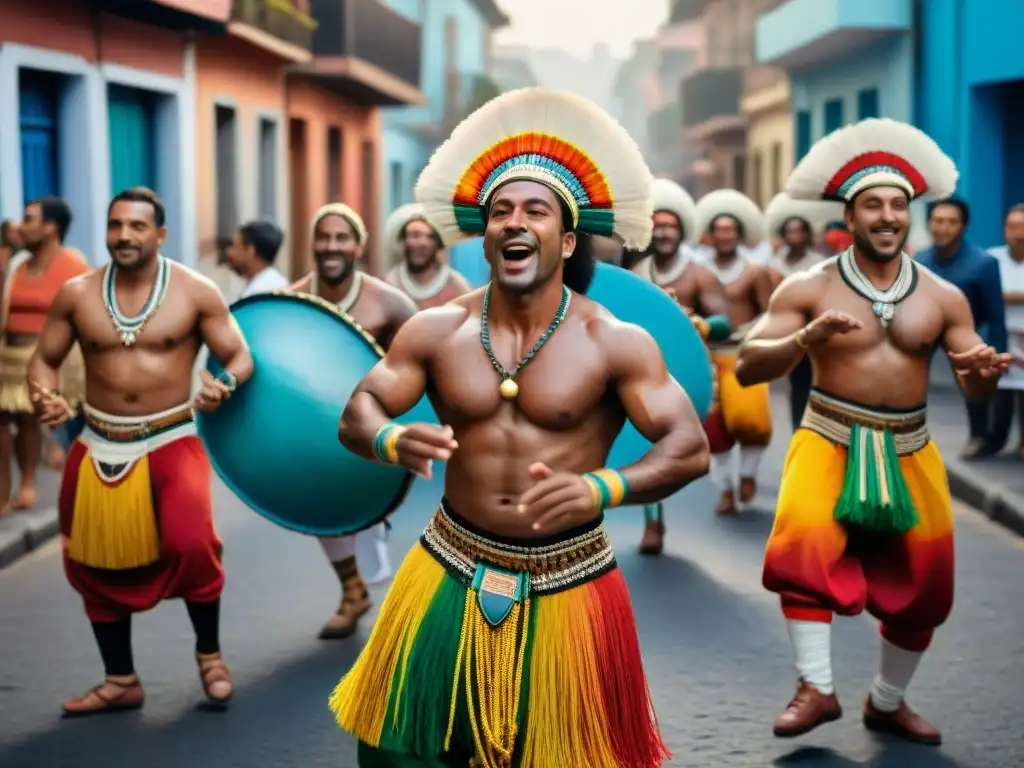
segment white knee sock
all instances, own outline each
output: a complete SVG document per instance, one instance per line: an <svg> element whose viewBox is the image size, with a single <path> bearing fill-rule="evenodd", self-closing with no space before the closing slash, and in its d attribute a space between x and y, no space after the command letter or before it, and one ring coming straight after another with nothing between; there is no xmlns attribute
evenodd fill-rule
<svg viewBox="0 0 1024 768"><path fill-rule="evenodd" d="M834 692L830 653L831 623L787 619L787 626L793 648L796 668L800 677L807 683L814 686L822 693L828 695Z"/></svg>
<svg viewBox="0 0 1024 768"><path fill-rule="evenodd" d="M318 537L324 551L328 558L332 563L336 563L356 555L356 537L353 535L346 536Z"/></svg>
<svg viewBox="0 0 1024 768"><path fill-rule="evenodd" d="M709 474L710 478L720 489L725 490L732 488L734 484L733 473L733 452L730 451L717 454L712 454L710 458L710 465Z"/></svg>
<svg viewBox="0 0 1024 768"><path fill-rule="evenodd" d="M767 449L761 446L740 446L740 477L748 479L756 479L760 465Z"/></svg>
<svg viewBox="0 0 1024 768"><path fill-rule="evenodd" d="M881 657L880 670L873 683L871 690L871 700L876 709L883 712L893 712L898 709L923 654L903 649L882 638L881 643Z"/></svg>

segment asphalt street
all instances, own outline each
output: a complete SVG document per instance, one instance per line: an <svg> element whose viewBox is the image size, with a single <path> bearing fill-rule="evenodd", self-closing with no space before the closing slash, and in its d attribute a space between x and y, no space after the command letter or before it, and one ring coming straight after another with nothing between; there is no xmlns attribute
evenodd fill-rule
<svg viewBox="0 0 1024 768"><path fill-rule="evenodd" d="M669 502L667 549L659 560L635 555L642 524L639 509L618 510L610 514L610 528L633 596L646 667L666 740L674 754L672 766L812 766L818 768L1013 768L1024 764L1024 620L1020 606L1024 553L1020 541L973 510L957 507L957 602L952 617L939 633L910 691L909 702L943 729L946 745L939 750L908 745L866 733L858 712L877 665L877 629L868 617L836 620L833 645L837 689L846 712L844 719L793 741L773 739L770 723L793 694L794 678L784 625L775 599L760 587L761 559L787 436L782 427L764 466L758 507L733 520L713 517L714 491L705 479ZM227 712L205 710L193 658L191 629L182 603L168 603L136 620L136 661L148 694L144 711L67 722L59 717L59 702L99 682L102 673L88 623L62 572L57 544L52 542L0 573L0 765L4 768L303 768L356 766L354 741L336 728L326 703L331 689L352 662L371 626L368 621L350 641L321 642L315 634L338 600L339 589L315 541L283 531L246 510L218 484L216 491L217 524L226 543L223 647L237 684L236 696ZM437 498L438 486L420 484L396 517L391 549L396 563L422 528ZM387 585L372 588L378 604Z"/></svg>

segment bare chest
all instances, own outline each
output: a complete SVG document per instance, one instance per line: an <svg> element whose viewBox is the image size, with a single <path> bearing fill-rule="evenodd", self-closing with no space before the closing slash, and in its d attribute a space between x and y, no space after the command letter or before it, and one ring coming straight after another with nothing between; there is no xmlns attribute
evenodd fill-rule
<svg viewBox="0 0 1024 768"><path fill-rule="evenodd" d="M677 279L667 284L660 286L667 290L671 289L680 304L694 309L699 303L700 293L700 287L693 270L689 267Z"/></svg>
<svg viewBox="0 0 1024 768"><path fill-rule="evenodd" d="M578 426L598 407L607 390L608 380L599 353L582 327L558 329L538 352L519 368L520 363L533 346L534 339L516 339L513 334L491 329L492 354L503 370L511 374L518 388L515 400L505 401L498 392L503 378L480 340L478 324L468 323L451 337L432 362L431 376L436 404L451 421L465 425L503 417L513 421L522 420L542 429L565 430Z"/></svg>
<svg viewBox="0 0 1024 768"><path fill-rule="evenodd" d="M936 344L941 340L944 324L941 308L926 286L920 286L909 296L895 306L895 313L887 329L872 309L872 301L861 296L844 284L833 282L822 298L815 314L820 314L828 309L835 309L846 313L859 320L863 324L863 328L841 336L834 337L829 343L829 349L852 351L888 346L908 356L921 357L930 356Z"/></svg>
<svg viewBox="0 0 1024 768"><path fill-rule="evenodd" d="M198 345L198 315L194 305L186 296L168 294L158 308L151 314L142 327L132 330L132 348L162 352L169 352L185 347L192 348ZM83 304L75 311L74 322L79 342L84 352L97 352L126 348L122 333L123 327L113 319L104 303L97 299ZM130 315L130 309L122 305L121 311Z"/></svg>

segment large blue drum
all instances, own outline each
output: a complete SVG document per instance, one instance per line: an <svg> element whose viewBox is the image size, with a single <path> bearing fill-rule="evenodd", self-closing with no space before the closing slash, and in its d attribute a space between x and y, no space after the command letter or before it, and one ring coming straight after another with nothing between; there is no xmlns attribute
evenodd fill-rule
<svg viewBox="0 0 1024 768"><path fill-rule="evenodd" d="M331 304L304 294L278 293L245 297L230 307L249 345L254 359L254 376L215 412L197 415L197 427L216 472L233 492L254 511L287 529L314 535L342 535L355 533L374 525L392 512L408 492L413 476L405 469L371 462L348 451L337 441L339 419L356 386L381 358L383 352L349 317ZM438 422L426 397L398 422L406 423L417 421ZM212 355L207 368L216 376L222 370Z"/></svg>
<svg viewBox="0 0 1024 768"><path fill-rule="evenodd" d="M599 261L587 296L605 307L620 320L636 324L648 331L659 345L669 372L685 389L702 421L710 411L713 394L713 370L708 349L693 325L677 303L662 290L634 273ZM653 445L628 423L612 447L608 466L618 467L638 461Z"/></svg>

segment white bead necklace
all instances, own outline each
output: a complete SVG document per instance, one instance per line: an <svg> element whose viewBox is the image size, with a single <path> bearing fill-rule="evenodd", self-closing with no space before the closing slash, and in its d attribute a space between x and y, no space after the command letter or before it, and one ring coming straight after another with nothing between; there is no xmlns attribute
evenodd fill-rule
<svg viewBox="0 0 1024 768"><path fill-rule="evenodd" d="M857 264L852 246L840 255L837 263L841 275L854 291L872 303L872 311L879 319L884 329L888 327L894 316L895 306L909 294L916 284L916 267L911 259L905 252L901 252L899 271L892 285L886 289L879 289L870 281Z"/></svg>

